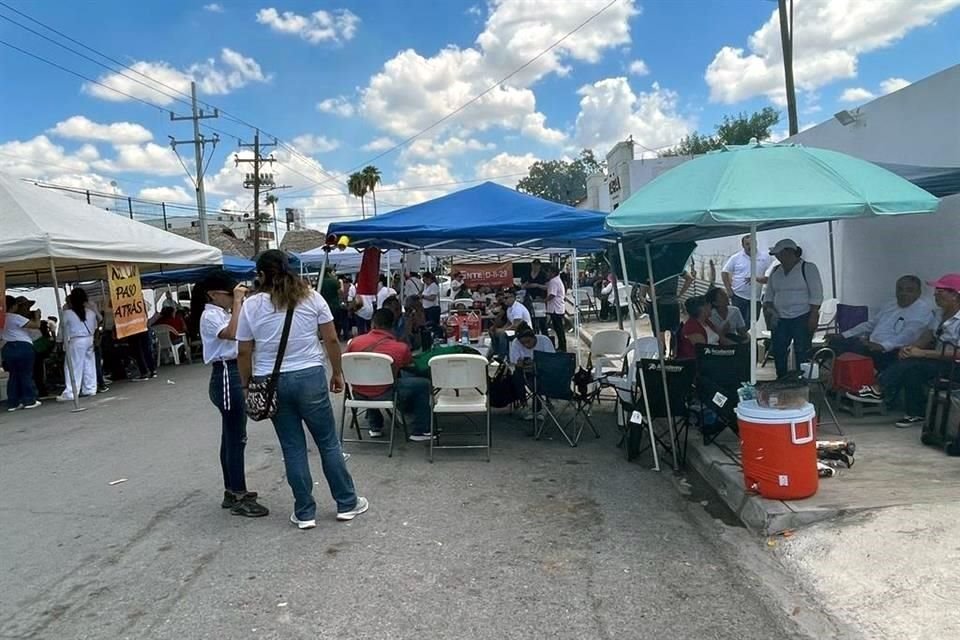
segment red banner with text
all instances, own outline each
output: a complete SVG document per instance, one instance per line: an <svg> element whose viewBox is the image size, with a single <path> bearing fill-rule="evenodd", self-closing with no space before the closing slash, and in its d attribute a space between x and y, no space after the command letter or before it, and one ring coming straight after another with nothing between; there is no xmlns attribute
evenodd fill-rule
<svg viewBox="0 0 960 640"><path fill-rule="evenodd" d="M499 263L475 264L455 264L452 269L452 273L458 272L462 274L464 284L472 289L476 287L513 287L513 262L501 262Z"/></svg>

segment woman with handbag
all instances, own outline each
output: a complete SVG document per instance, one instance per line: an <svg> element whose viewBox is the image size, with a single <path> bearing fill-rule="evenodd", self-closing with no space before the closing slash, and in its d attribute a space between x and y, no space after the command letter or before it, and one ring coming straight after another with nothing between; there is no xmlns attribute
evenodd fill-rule
<svg viewBox="0 0 960 640"><path fill-rule="evenodd" d="M286 255L276 249L263 252L257 262L258 291L248 298L241 309L237 332L239 347L238 363L242 383L247 389L247 416L255 420L271 418L283 453L287 479L294 495L295 505L290 521L301 529L316 527L316 503L312 495L313 483L308 462L306 441L303 429L304 423L319 450L324 475L337 506L337 520L348 521L368 510L368 500L357 496L352 478L344 461L329 396L324 357L318 337L318 328L331 367L330 392L341 393L344 386L341 367L341 353L331 312L324 299L288 267Z"/></svg>
<svg viewBox="0 0 960 640"><path fill-rule="evenodd" d="M202 342L204 363L212 365L208 396L221 415L220 461L224 482L224 496L221 507L230 510L232 514L247 517L262 517L269 514L269 510L257 502L257 493L247 491L244 453L247 440L245 401L237 362L238 350L236 335L240 313L247 290L225 271L220 270L210 274L194 287L191 300L191 316Z"/></svg>

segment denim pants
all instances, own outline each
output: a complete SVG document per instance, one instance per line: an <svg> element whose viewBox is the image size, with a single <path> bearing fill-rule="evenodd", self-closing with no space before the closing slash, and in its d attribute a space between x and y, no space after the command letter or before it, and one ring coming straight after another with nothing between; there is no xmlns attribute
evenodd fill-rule
<svg viewBox="0 0 960 640"><path fill-rule="evenodd" d="M777 377L781 377L790 372L788 358L790 344L793 343L795 359L794 370L799 370L799 365L810 353L812 337L808 327L809 313L791 319L779 319L772 332L771 339Z"/></svg>
<svg viewBox="0 0 960 640"><path fill-rule="evenodd" d="M549 317L556 336L556 348L558 352L566 352L567 347L566 340L565 318L564 314L549 313Z"/></svg>
<svg viewBox="0 0 960 640"><path fill-rule="evenodd" d="M902 391L904 395L905 414L909 416L924 416L926 412L927 397L924 391L924 386L938 375L941 365L937 360L914 358L898 361L883 371L878 379L883 391L888 407L892 407L895 403L898 395Z"/></svg>
<svg viewBox="0 0 960 640"><path fill-rule="evenodd" d="M750 303L750 298L743 298L735 294L730 301L740 312L742 317L747 324L748 328L751 324ZM755 319L760 317L759 316L761 305L759 301L762 285L758 285L757 300L752 317Z"/></svg>
<svg viewBox="0 0 960 640"><path fill-rule="evenodd" d="M33 378L33 373L35 353L32 343L15 341L6 343L2 349L2 357L3 365L9 374L7 385L7 396L9 408L15 408L20 406L33 404L37 399L37 390Z"/></svg>
<svg viewBox="0 0 960 640"><path fill-rule="evenodd" d="M278 411L272 420L283 453L287 479L294 496L296 517L301 520L313 520L316 515L316 503L312 495L313 483L309 465L304 427L304 423L319 451L324 475L339 512L351 511L356 506L357 497L353 481L344 461L328 392L328 382L322 365L280 374L277 387Z"/></svg>
<svg viewBox="0 0 960 640"><path fill-rule="evenodd" d="M396 385L398 409L412 416L412 435L424 435L429 433L430 427L430 411L431 383L427 378L401 373L401 377L397 380ZM373 431L382 431L384 427L384 417L380 410L367 409L366 416L369 428ZM392 399L394 393L388 392L380 396L367 398L373 400L387 400Z"/></svg>
<svg viewBox="0 0 960 640"><path fill-rule="evenodd" d="M245 466L244 453L247 440L246 425L245 400L236 360L225 362L214 362L209 383L209 398L221 413L221 429L220 458L225 490L235 493L245 493L247 489L245 479Z"/></svg>

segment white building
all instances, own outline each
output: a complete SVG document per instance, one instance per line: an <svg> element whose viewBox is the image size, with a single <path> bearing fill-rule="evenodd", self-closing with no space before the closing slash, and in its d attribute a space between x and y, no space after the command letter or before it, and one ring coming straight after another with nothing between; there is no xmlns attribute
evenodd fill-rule
<svg viewBox="0 0 960 640"><path fill-rule="evenodd" d="M833 117L787 140L808 146L831 149L875 162L932 167L960 167L960 65L956 65L845 113L851 117ZM916 274L926 282L949 272L960 272L960 194L942 198L937 214L837 222L834 226L836 294L842 302L876 307L892 299L895 279L904 274ZM689 159L685 157L633 159L633 143L629 141L617 144L608 155L608 175L588 177L587 198L579 207L610 212L635 191L665 171ZM804 249L804 257L821 266L826 292L831 290L829 240L826 223L759 233L759 245L764 252L780 238L791 237ZM699 270L710 260L720 263L739 249L739 236L700 242L695 256Z"/></svg>
<svg viewBox="0 0 960 640"><path fill-rule="evenodd" d="M254 226L252 214L242 214L219 211L209 211L207 215L208 226L228 227L239 239L253 242ZM197 216L168 216L163 219L152 218L143 221L148 224L162 228L171 231L186 229L199 229L199 220ZM261 222L259 232L261 243L267 248L276 248L280 245L277 240L273 222Z"/></svg>

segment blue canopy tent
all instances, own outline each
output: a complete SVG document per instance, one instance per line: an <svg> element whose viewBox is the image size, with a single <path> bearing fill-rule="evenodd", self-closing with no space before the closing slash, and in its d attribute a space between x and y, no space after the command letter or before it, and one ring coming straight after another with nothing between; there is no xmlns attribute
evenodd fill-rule
<svg viewBox="0 0 960 640"><path fill-rule="evenodd" d="M255 263L248 259L227 255L223 255L223 265L204 266L166 271L158 271L141 275L143 287L152 287L196 282L212 271L221 269L226 271L239 280L251 280L255 275Z"/></svg>

